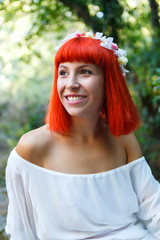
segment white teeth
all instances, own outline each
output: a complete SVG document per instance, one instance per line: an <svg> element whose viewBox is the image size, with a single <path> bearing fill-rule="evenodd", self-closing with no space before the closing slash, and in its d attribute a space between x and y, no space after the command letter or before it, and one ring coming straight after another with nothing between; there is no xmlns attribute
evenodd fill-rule
<svg viewBox="0 0 160 240"><path fill-rule="evenodd" d="M84 96L79 96L75 97L67 97L67 98L69 101L73 101L80 100L84 98Z"/></svg>

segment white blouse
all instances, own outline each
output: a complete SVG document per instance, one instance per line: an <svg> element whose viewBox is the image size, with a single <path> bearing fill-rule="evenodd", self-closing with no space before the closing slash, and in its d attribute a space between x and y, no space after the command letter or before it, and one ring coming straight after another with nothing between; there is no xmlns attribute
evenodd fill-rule
<svg viewBox="0 0 160 240"><path fill-rule="evenodd" d="M7 163L6 172L6 183L9 200L7 223L5 229L7 234L11 234L11 240L82 240L86 239L111 240L151 240L160 239L160 185L153 176L150 168L146 161L144 156L134 161L115 169L104 172L91 174L71 174L58 172L41 167L29 162L18 155L14 148L11 152Z"/></svg>

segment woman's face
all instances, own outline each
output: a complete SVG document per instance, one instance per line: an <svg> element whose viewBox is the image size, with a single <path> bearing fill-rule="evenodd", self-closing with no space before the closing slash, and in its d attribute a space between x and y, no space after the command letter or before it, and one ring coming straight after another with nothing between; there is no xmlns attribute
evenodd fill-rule
<svg viewBox="0 0 160 240"><path fill-rule="evenodd" d="M58 75L57 88L59 97L64 107L68 113L72 116L81 117L94 116L100 113L101 109L103 105L104 97L104 76L103 69L98 66L94 64L88 64L81 62L66 62L60 64L58 70Z"/></svg>

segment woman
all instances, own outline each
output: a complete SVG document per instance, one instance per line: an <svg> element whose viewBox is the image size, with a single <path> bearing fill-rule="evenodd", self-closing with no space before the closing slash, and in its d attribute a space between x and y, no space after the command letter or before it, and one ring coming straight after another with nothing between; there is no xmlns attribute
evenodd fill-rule
<svg viewBox="0 0 160 240"><path fill-rule="evenodd" d="M160 186L153 176L151 170L144 157L140 146L133 132L140 124L140 119L127 87L124 76L127 71L124 66L127 62L126 51L118 48L117 44L113 43L113 39L104 37L101 33L88 33L82 34L78 32L66 36L55 57L55 67L54 82L45 125L41 127L23 135L17 145L12 151L9 157L6 170L6 180L9 202L6 230L11 236L11 240L65 240L96 239L111 240L115 239L124 240L149 240L160 239Z"/></svg>

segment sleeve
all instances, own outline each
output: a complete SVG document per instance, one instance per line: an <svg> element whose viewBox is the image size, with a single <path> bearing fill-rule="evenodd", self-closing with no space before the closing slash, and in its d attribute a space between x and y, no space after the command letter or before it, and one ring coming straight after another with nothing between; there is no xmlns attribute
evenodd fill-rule
<svg viewBox="0 0 160 240"><path fill-rule="evenodd" d="M30 210L27 202L27 198L25 192L25 183L22 169L18 165L17 160L16 162L15 156L12 156L12 152L9 157L6 169L6 185L9 202L8 209L6 227L5 225L5 230L7 234L11 235L11 236L10 240L39 240L36 236L35 232L33 229L33 219L30 218L29 210Z"/></svg>
<svg viewBox="0 0 160 240"><path fill-rule="evenodd" d="M149 166L145 159L142 166L141 164L138 175L136 172L136 176L139 175L136 180L135 187L136 190L139 203L139 210L137 214L137 217L144 223L146 227L153 235L159 239L160 239L160 186L159 182L155 179Z"/></svg>

